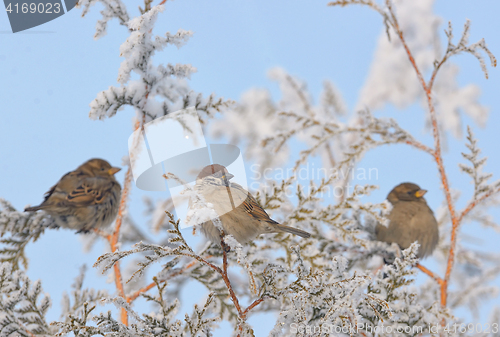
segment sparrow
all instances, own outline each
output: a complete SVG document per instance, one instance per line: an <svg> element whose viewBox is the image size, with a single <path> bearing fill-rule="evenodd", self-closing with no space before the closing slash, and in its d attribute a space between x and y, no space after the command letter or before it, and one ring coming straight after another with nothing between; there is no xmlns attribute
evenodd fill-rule
<svg viewBox="0 0 500 337"><path fill-rule="evenodd" d="M90 159L75 170L67 173L44 195L45 199L40 205L26 208L25 212L35 212L41 209L54 218L56 225L65 228L76 229L78 233L84 233L94 229L99 229L108 226L115 218L118 212L121 195L121 187L113 175L122 169L116 167L112 167L108 162L102 159Z"/></svg>
<svg viewBox="0 0 500 337"><path fill-rule="evenodd" d="M378 224L375 229L376 240L388 243L397 243L401 249L407 249L413 242L418 241L419 246L417 255L419 259L424 258L432 254L437 245L439 238L438 224L432 210L428 206L426 201L423 197L427 191L422 189L418 185L407 182L394 187L388 195L387 200L394 206L387 218L390 222L388 227Z"/></svg>
<svg viewBox="0 0 500 337"><path fill-rule="evenodd" d="M254 197L240 185L229 181L234 177L224 166L217 164L205 166L197 177L195 190L204 197L205 201L213 205L214 210L219 216L225 235L231 235L241 244L247 243L262 234L285 232L298 235L304 238L310 237L309 233L299 229L280 224L272 219L258 203ZM221 242L220 232L211 221L207 221L201 224L201 230L208 239L220 246Z"/></svg>

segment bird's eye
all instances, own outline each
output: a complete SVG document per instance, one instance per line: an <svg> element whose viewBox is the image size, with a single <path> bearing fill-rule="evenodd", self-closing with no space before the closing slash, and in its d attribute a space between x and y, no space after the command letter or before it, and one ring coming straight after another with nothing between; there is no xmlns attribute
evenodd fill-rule
<svg viewBox="0 0 500 337"><path fill-rule="evenodd" d="M413 192L412 191L408 191L407 194L409 195L413 195Z"/></svg>
<svg viewBox="0 0 500 337"><path fill-rule="evenodd" d="M104 171L106 169L103 167L102 166L101 171Z"/></svg>

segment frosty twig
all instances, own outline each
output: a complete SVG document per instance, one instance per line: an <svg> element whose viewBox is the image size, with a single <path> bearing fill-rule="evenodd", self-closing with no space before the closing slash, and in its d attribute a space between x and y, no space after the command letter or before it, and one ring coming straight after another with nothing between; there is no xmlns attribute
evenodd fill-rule
<svg viewBox="0 0 500 337"><path fill-rule="evenodd" d="M418 263L417 267L422 271L434 279L441 287L440 305L446 308L449 282L455 259L458 228L464 217L479 203L500 192L499 186L490 190L478 197L475 196L462 212L457 213L450 189L448 178L443 161L440 131L439 124L432 92L436 77L443 64L452 56L463 52L470 53L478 59L487 79L489 77L483 58L478 51L480 50L486 53L490 59L492 66L496 66L496 59L486 46L484 40L468 46L468 33L470 26L469 20L466 22L462 36L457 45L453 44L452 26L450 22L447 32L448 42L447 49L441 60L436 61L429 82L426 81L406 40L395 13L392 2L388 0L384 1L388 12L383 10L371 0L348 0L344 1L335 1L328 4L332 6L338 5L343 6L354 4L366 5L374 9L383 16L386 27L392 27L401 42L403 47L424 92L429 113L434 141L434 147L430 148L412 139L404 141L407 145L411 145L432 155L438 169L451 221L451 236L446 269L444 277L440 277Z"/></svg>

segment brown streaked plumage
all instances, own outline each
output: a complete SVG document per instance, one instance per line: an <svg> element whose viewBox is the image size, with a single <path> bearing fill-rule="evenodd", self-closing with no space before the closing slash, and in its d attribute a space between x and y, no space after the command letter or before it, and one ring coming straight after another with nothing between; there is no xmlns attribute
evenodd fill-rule
<svg viewBox="0 0 500 337"><path fill-rule="evenodd" d="M427 204L423 196L427 191L421 189L418 185L406 182L397 186L389 193L387 200L394 206L387 218L390 220L388 228L380 224L377 225L375 231L377 240L389 243L397 243L403 249L408 248L413 242L417 241L420 245L418 252L418 257L421 258L431 255L437 245L439 238L438 224L432 211Z"/></svg>
<svg viewBox="0 0 500 337"><path fill-rule="evenodd" d="M121 188L114 176L121 168L112 167L107 161L100 159L91 159L78 167L77 169L66 174L44 195L45 199L40 205L26 208L26 212L42 210L51 215L54 219L56 224L61 227L75 229L79 232L87 232L92 229L106 227L113 221L117 214L121 195Z"/></svg>
<svg viewBox="0 0 500 337"><path fill-rule="evenodd" d="M204 198L208 202L212 204L221 221L225 234L230 234L239 242L243 244L252 240L260 234L286 232L306 238L310 237L310 234L299 229L283 225L271 219L265 211L258 203L253 196L240 185L229 181L233 176L224 166L217 164L206 166L200 173L197 178L196 189ZM201 224L202 232L213 242L220 245L220 237L218 229L214 226L212 222L208 221Z"/></svg>

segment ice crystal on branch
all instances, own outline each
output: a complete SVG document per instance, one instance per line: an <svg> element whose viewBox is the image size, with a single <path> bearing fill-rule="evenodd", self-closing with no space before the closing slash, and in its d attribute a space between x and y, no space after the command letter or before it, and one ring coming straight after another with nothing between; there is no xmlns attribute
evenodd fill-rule
<svg viewBox="0 0 500 337"><path fill-rule="evenodd" d="M474 136L470 127L467 127L467 139L469 143L465 145L470 150L470 154L462 153L463 157L470 162L470 166L463 164L459 164L460 169L471 177L474 185L474 192L473 199L476 200L485 194L490 193L499 187L500 183L496 183L493 185L486 185L487 180L489 180L492 176L492 174L486 174L482 172L483 166L485 165L487 158L479 158L480 150L477 146L477 141Z"/></svg>
<svg viewBox="0 0 500 337"><path fill-rule="evenodd" d="M48 335L52 332L46 321L45 316L51 304L50 298L46 296L40 299L40 295L42 290L40 281L32 282L21 270L13 271L12 264L5 262L0 264L0 335L5 336L23 336L30 337L34 335Z"/></svg>
<svg viewBox="0 0 500 337"><path fill-rule="evenodd" d="M96 33L94 36L95 40L106 35L107 27L108 22L114 18L117 18L120 24L126 26L126 24L129 20L129 16L127 12L126 7L121 0L79 0L77 3L77 7L82 7L82 17L86 15L89 11L92 6L98 3L100 3L104 6L104 10L101 11L102 18L97 22L96 27Z"/></svg>
<svg viewBox="0 0 500 337"><path fill-rule="evenodd" d="M358 109L366 107L376 111L389 103L401 109L420 101L423 107L428 107L419 77L432 72L428 87L433 90L433 96L436 100L436 109L441 118L441 126L459 137L462 129L460 111L463 111L480 124L484 124L489 110L478 102L480 90L477 86L472 84L459 88L457 81L458 67L448 62L450 57L464 52L474 55L479 61L483 71L487 78L487 69L480 51L485 52L490 59L492 66L496 66L496 60L483 41L468 45L469 21L465 24L464 31L457 45L454 45L451 24L446 32L448 43L445 54L441 56L439 29L441 19L432 12L433 0L411 1L385 1L384 7L375 1L351 0L329 2L330 6L362 5L372 8L382 15L387 31L380 35L378 45L369 75L358 101ZM410 49L416 66L420 69L420 75L415 74L414 67L407 56L406 47ZM404 38L405 46L397 36L401 33ZM440 69L440 76L436 76Z"/></svg>
<svg viewBox="0 0 500 337"><path fill-rule="evenodd" d="M4 245L0 250L0 262L7 262L11 263L14 269L18 269L21 263L26 269L28 266L28 260L25 254L25 247L31 241L36 241L47 227L56 227L52 218L44 213L33 213L19 212L7 201L0 198L0 244Z"/></svg>
<svg viewBox="0 0 500 337"><path fill-rule="evenodd" d="M470 25L470 21L468 19L464 25L464 30L460 39L457 45L453 45L453 34L452 25L450 21L448 24L448 30L444 30L448 38L448 45L445 54L440 62L435 61L434 66L438 68L450 57L464 52L469 53L476 57L480 63L481 68L487 80L488 78L488 71L483 57L478 51L482 51L486 53L490 60L491 66L495 67L497 63L495 56L491 52L487 47L484 38L473 44L468 45Z"/></svg>
<svg viewBox="0 0 500 337"><path fill-rule="evenodd" d="M462 110L480 124L486 120L487 110L476 101L480 90L474 86L459 87L456 80L457 68L447 62L450 56L463 52L475 55L484 69L483 51L496 63L483 40L475 44L468 44L469 23L455 45L451 28L447 31L448 45L442 59L436 43L439 20L432 12L432 0L386 2L382 5L370 0L335 0L331 5L366 5L381 14L387 32L380 37L373 65L358 102L364 108L348 111L341 94L333 82L325 82L319 96L310 92L305 82L276 67L268 76L278 83L282 96L276 101L268 90L254 89L246 92L238 104L193 93L186 82L197 69L187 64L152 64L153 56L168 47L181 47L193 34L188 31L160 34L153 33L156 19L166 8L145 0L141 15L130 20L124 4L116 0L100 0L105 7L95 37L103 36L109 19L117 18L130 34L119 50L123 59L118 76L119 85L100 92L91 104L90 118L105 119L126 106L134 108L138 121L137 126L165 115L182 122L182 116L170 112L191 106L212 135L223 137L239 145L257 176L256 199L271 217L282 224L302 228L313 235L303 240L287 233L265 234L244 245L223 233L221 222L213 213L213 208L187 188L184 195L196 210L188 214L194 224L210 219L221 232L221 246L206 242L201 250L190 246L173 213L173 200L146 201L146 212L154 232L152 238L142 233L144 222L134 221L127 215L126 192L113 233L98 233L110 243L111 250L98 258L94 266L109 274L117 289L111 296L101 290L83 288L83 271L77 278L69 295L64 295L61 321L47 326L44 316L48 306L48 299L39 300L40 283L32 284L17 267L26 261L23 249L31 239L36 239L50 223L50 217L18 212L4 201L0 210L1 258L7 262L0 266L0 289L2 307L0 326L3 332L32 337L32 334L91 336L210 336L220 320L229 322L236 336L255 336L248 319L255 313L275 314L276 320L270 336L324 336L336 333L293 331L291 325L347 328L346 335L366 337L400 335L400 329L414 331L405 335L435 334L430 328L462 321L453 316L455 309L467 307L473 312L499 291L490 281L498 279L500 268L498 255L468 248L457 229L466 220L494 226L486 208L498 206L499 184L487 184L490 176L481 172L485 163L470 129L467 136L469 152L463 156L470 164L460 166L474 181L474 196L461 212L455 211L458 195L448 184L440 146L441 126L458 134L461 122L457 111ZM436 161L445 193L445 207L438 212L441 238L434 255L443 275L427 270L416 257L417 242L404 251L395 245L374 241L374 229L377 224L388 224L389 201L371 203L362 200L378 187L370 184L350 186L352 172L368 152L379 146L405 144L428 154ZM433 147L421 143L395 120L377 117L377 110L388 104L405 107L418 100L424 100L435 140ZM191 280L205 288L194 307L181 314L180 293L192 284ZM301 177L299 171L318 161L326 175ZM286 175L269 177L265 175L267 168L290 168ZM80 1L84 16L97 0ZM120 313L101 311L99 305L114 304ZM430 276L425 282L414 282L420 270ZM149 311L134 302L138 297L146 300ZM388 255L394 256L389 266L381 261ZM209 119L216 110L222 112L215 120ZM338 188L343 193L332 196L329 192ZM130 188L130 173L123 188Z"/></svg>
<svg viewBox="0 0 500 337"><path fill-rule="evenodd" d="M198 111L208 114L219 110L231 102L220 99L216 99L214 95L204 98L190 89L186 81L197 68L187 64L180 64L154 65L152 59L156 52L161 51L170 44L179 48L186 43L193 33L181 29L175 34L167 33L163 36L154 35L153 30L158 14L165 10L165 5L158 5L145 12L141 16L121 22L130 29L130 37L122 44L119 55L125 58L120 67L118 75L118 82L123 85L119 87L112 86L98 94L96 98L90 105L91 109L89 115L91 119L103 119L107 117L111 117L126 106L131 106L137 111L138 119L147 122L156 118L193 105ZM104 1L106 8L122 8L114 5L114 1ZM131 80L131 73L137 74L140 78ZM92 2L84 4L86 9Z"/></svg>
<svg viewBox="0 0 500 337"><path fill-rule="evenodd" d="M80 274L75 280L72 286L71 297L66 293L63 293L62 304L62 319L64 319L65 323L68 323L75 317L85 316L85 311L90 306L94 306L100 302L104 298L109 296L107 292L103 290L87 289L82 288L86 270L86 266L82 266L80 269Z"/></svg>

